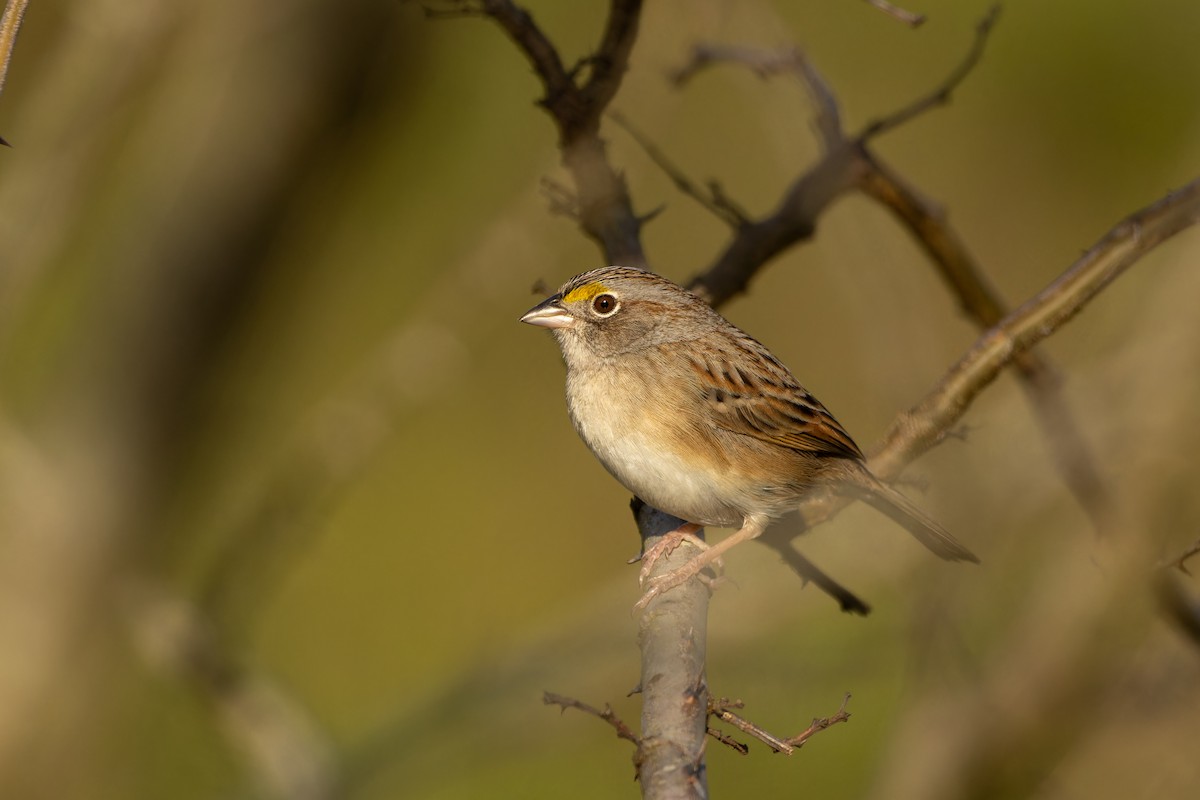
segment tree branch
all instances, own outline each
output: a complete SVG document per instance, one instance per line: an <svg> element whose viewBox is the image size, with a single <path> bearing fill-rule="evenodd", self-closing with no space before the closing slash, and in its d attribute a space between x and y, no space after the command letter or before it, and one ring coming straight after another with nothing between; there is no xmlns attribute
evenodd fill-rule
<svg viewBox="0 0 1200 800"><path fill-rule="evenodd" d="M993 326L1008 310L965 247L938 211L889 169L867 147L869 139L893 129L946 102L979 61L1000 11L995 5L977 26L975 39L965 58L935 90L867 127L853 139L842 132L837 99L824 79L796 47L776 53L763 53L745 47L696 46L688 63L674 73L677 85L711 63L730 62L740 64L763 76L792 73L808 88L815 107L815 126L826 152L822 160L792 184L778 209L762 221L743 221L730 245L707 271L693 279L691 287L716 305L744 290L753 276L775 255L814 234L819 215L843 192L855 188L884 205L905 225L935 265L965 311L982 328ZM1112 526L1109 494L1085 440L1062 397L1059 376L1049 361L1035 353L1026 351L1015 362L1048 448L1064 481L1101 535ZM788 550L779 550L786 561L792 557Z"/></svg>
<svg viewBox="0 0 1200 800"><path fill-rule="evenodd" d="M1200 220L1200 178L1121 221L1056 280L988 331L969 350L921 403L895 420L871 462L882 477L894 477L905 464L937 444L960 418L975 397L1014 359L1056 331L1078 313L1109 284L1150 250Z"/></svg>
<svg viewBox="0 0 1200 800"><path fill-rule="evenodd" d="M710 182L707 193L700 188L669 160L666 154L635 127L620 112L612 111L608 116L631 137L661 171L669 177L679 191L691 198L727 225L735 230L748 222L748 215L726 196L715 181Z"/></svg>
<svg viewBox="0 0 1200 800"><path fill-rule="evenodd" d="M707 797L704 750L708 703L708 689L705 675L707 618L709 590L699 576L651 600L638 619L639 645L642 656L640 691L643 699L641 746L635 759L644 797ZM634 499L632 507L645 547L686 523ZM691 546L681 546L656 561L654 574L665 574L684 565L696 553Z"/></svg>
<svg viewBox="0 0 1200 800"><path fill-rule="evenodd" d="M867 185L879 162L868 151L869 140L909 121L937 105L944 104L979 61L998 14L998 5L977 25L975 41L964 59L934 91L869 126L852 138L843 132L837 99L825 80L795 46L776 53L765 53L748 48L703 45L694 47L689 61L672 75L677 87L705 66L726 62L740 64L763 76L790 74L800 79L811 95L815 108L815 125L824 149L823 158L789 186L776 210L762 220L744 225L712 266L694 278L688 286L717 305L744 291L757 271L786 248L813 235L819 215L843 192Z"/></svg>
<svg viewBox="0 0 1200 800"><path fill-rule="evenodd" d="M547 705L559 705L563 711L569 708L573 708L591 716L595 716L613 727L618 737L629 741L640 747L641 739L616 714L611 707L607 705L601 710L575 699L546 691L543 695L543 702Z"/></svg>
<svg viewBox="0 0 1200 800"><path fill-rule="evenodd" d="M815 734L830 727L835 724L848 721L851 715L845 710L852 695L846 693L838 712L827 718L814 718L808 728L796 735L785 738L778 737L738 714L733 713L733 709L741 709L744 704L740 701L732 701L724 698L709 701L709 714L766 744L775 752L791 755L800 748ZM727 738L710 731L720 741L727 743ZM744 754L749 749L742 746L735 748Z"/></svg>
<svg viewBox="0 0 1200 800"><path fill-rule="evenodd" d="M214 710L228 738L239 747L234 749L243 757L251 773L270 796L295 800L330 800L337 796L338 773L334 750L306 709L273 680L242 665L226 647L213 627L197 608L141 580L126 594L126 608L135 645L145 654L147 662L188 686Z"/></svg>
<svg viewBox="0 0 1200 800"><path fill-rule="evenodd" d="M914 118L933 108L948 103L953 92L974 69L982 56L989 36L998 18L1001 6L998 4L991 7L977 26L975 40L966 57L944 82L932 92L892 114L868 124L856 138L864 143L875 137L902 125Z"/></svg>
<svg viewBox="0 0 1200 800"><path fill-rule="evenodd" d="M980 328L988 328L999 322L1009 310L965 245L945 221L943 215L868 151L862 153L872 166L862 173L859 189L889 210L907 228L958 300L961 308ZM1035 351L1025 351L1017 357L1014 363L1050 453L1065 483L1090 518L1095 529L1102 534L1110 528L1112 516L1108 492L1083 434L1079 429L1061 393L1061 378L1051 362Z"/></svg>
<svg viewBox="0 0 1200 800"><path fill-rule="evenodd" d="M611 0L600 48L579 63L581 67L567 71L557 50L525 9L508 0L481 0L478 7L462 2L451 4L457 8L472 8L498 24L532 65L545 91L539 103L550 115L558 131L562 161L575 183L580 225L584 232L601 246L608 263L644 267L647 262L640 236L642 220L634 211L624 178L610 165L604 141L599 136L600 121L623 80L636 39L642 0ZM585 65L591 76L580 86L577 80Z"/></svg>
<svg viewBox="0 0 1200 800"><path fill-rule="evenodd" d="M913 28L918 27L926 21L925 15L911 12L887 2L887 0L866 0L867 3L881 11L887 15Z"/></svg>

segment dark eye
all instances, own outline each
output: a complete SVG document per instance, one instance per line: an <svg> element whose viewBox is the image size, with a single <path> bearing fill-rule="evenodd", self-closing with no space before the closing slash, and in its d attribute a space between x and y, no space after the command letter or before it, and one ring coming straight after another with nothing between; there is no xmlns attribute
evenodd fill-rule
<svg viewBox="0 0 1200 800"><path fill-rule="evenodd" d="M618 307L618 301L613 295L605 293L597 296L593 299L592 306L594 311L599 315L604 316L608 316L614 313Z"/></svg>

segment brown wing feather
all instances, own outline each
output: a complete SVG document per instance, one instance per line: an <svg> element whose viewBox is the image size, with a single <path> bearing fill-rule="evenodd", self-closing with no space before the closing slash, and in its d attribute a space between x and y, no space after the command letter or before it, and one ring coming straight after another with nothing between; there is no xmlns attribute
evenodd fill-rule
<svg viewBox="0 0 1200 800"><path fill-rule="evenodd" d="M723 352L706 354L699 347L689 353L688 357L699 379L701 390L714 413L717 427L801 452L837 457L863 459L861 451L849 435L820 402L799 384L786 367L771 355L764 346L734 327L737 335L722 346Z"/></svg>

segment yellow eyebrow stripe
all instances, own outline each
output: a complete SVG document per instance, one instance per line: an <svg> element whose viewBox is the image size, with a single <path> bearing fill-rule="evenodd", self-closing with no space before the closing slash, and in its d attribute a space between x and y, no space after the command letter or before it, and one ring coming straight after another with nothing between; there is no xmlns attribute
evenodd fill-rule
<svg viewBox="0 0 1200 800"><path fill-rule="evenodd" d="M603 284L598 282L594 282L583 285L572 290L563 297L563 300L568 303L572 303L589 300L602 293L608 291L607 287Z"/></svg>

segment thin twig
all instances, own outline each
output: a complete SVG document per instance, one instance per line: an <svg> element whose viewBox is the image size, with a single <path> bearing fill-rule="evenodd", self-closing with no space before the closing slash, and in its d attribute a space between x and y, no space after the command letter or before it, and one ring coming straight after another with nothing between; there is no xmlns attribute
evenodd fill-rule
<svg viewBox="0 0 1200 800"><path fill-rule="evenodd" d="M641 739L616 714L610 706L606 704L603 710L598 709L579 700L546 691L543 696L543 704L560 706L563 711L572 708L596 717L607 723L615 729L617 737L629 741L640 747Z"/></svg>
<svg viewBox="0 0 1200 800"><path fill-rule="evenodd" d="M668 78L675 88L682 88L700 72L711 66L724 63L739 64L749 69L762 79L781 74L798 73L800 52L797 48L786 48L776 51L765 51L751 47L713 43L700 43L693 46L688 60L681 66L668 72Z"/></svg>
<svg viewBox="0 0 1200 800"><path fill-rule="evenodd" d="M816 110L814 121L817 130L827 151L834 149L845 137L842 131L840 109L835 96L824 79L799 47L789 47L774 52L745 47L708 43L695 45L687 62L669 73L668 77L676 88L680 88L706 67L720 63L737 63L753 71L762 79L780 74L791 74L800 79L810 93Z"/></svg>
<svg viewBox="0 0 1200 800"><path fill-rule="evenodd" d="M676 82L684 81L709 64L727 62L740 64L763 76L786 73L798 76L812 96L816 111L815 124L823 146L825 157L789 185L778 207L765 218L745 224L714 263L690 282L688 286L716 306L745 290L753 276L771 259L793 245L814 235L818 218L836 198L866 182L877 164L867 149L868 140L911 119L935 105L945 102L978 62L999 11L995 6L977 26L975 41L967 55L939 87L890 116L870 125L857 137L848 137L841 129L840 113L835 96L822 76L797 48L765 53L751 48L708 45L695 47L688 62L673 74Z"/></svg>
<svg viewBox="0 0 1200 800"><path fill-rule="evenodd" d="M1169 559L1162 561L1157 565L1159 569L1175 569L1187 575L1193 574L1186 567L1186 562L1195 555L1200 554L1200 539L1197 539L1179 554Z"/></svg>
<svg viewBox="0 0 1200 800"><path fill-rule="evenodd" d="M867 3L881 11L887 15L913 28L918 27L926 21L926 16L922 14L911 12L887 2L887 0L866 0Z"/></svg>
<svg viewBox="0 0 1200 800"><path fill-rule="evenodd" d="M710 701L709 714L714 717L761 741L774 751L790 755L795 749L789 742L776 736L732 711L733 708L741 709L744 705L739 701L732 701L725 698Z"/></svg>
<svg viewBox="0 0 1200 800"><path fill-rule="evenodd" d="M738 741L731 736L719 730L709 727L705 733L715 739L723 745L743 756L749 754L749 747L744 743Z"/></svg>
<svg viewBox="0 0 1200 800"><path fill-rule="evenodd" d="M786 542L779 542L780 546L774 546L774 540L772 540L773 549L777 551L786 564L806 583L810 582L839 603L840 609L844 612L865 616L870 615L870 606L827 574L815 564L797 551Z"/></svg>
<svg viewBox="0 0 1200 800"><path fill-rule="evenodd" d="M766 216L743 225L713 264L692 279L687 287L718 307L746 289L752 277L768 262L798 242L809 239L814 235L819 217L831 206L834 199L851 190L859 181L861 171L867 167L852 149L843 147L822 159L789 186L776 209Z"/></svg>
<svg viewBox="0 0 1200 800"><path fill-rule="evenodd" d="M801 747L815 734L830 727L835 724L848 721L851 715L845 710L851 698L851 693L846 693L839 711L830 717L814 719L811 725L804 731L786 740L787 744L797 749Z"/></svg>
<svg viewBox="0 0 1200 800"><path fill-rule="evenodd" d="M748 218L745 212L726 196L716 183L710 183L708 194L688 178L652 141L629 122L620 112L611 111L608 116L620 127L628 133L658 168L669 177L679 191L691 198L732 228L736 229L747 222Z"/></svg>
<svg viewBox="0 0 1200 800"><path fill-rule="evenodd" d="M868 124L858 136L858 140L864 143L873 138L899 126L930 109L948 103L953 92L970 73L982 57L986 44L1000 12L1000 4L993 6L977 25L975 38L972 46L966 57L942 84L929 94L893 113Z"/></svg>
<svg viewBox="0 0 1200 800"><path fill-rule="evenodd" d="M742 709L744 705L741 701L731 700L724 698L709 700L709 714L762 742L776 752L791 755L808 741L813 735L838 723L848 721L851 715L846 711L851 695L847 692L838 711L830 717L822 718L815 718L807 729L799 734L785 739L770 733L760 726L735 713L733 709ZM724 743L725 739L710 730L710 733Z"/></svg>

